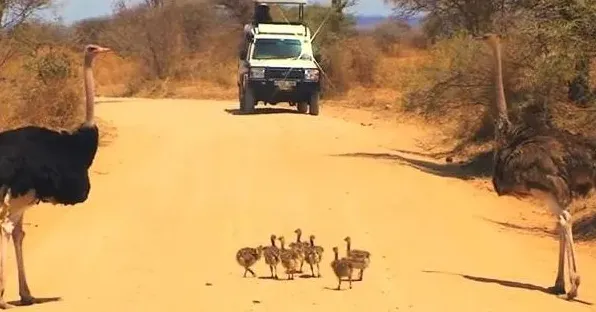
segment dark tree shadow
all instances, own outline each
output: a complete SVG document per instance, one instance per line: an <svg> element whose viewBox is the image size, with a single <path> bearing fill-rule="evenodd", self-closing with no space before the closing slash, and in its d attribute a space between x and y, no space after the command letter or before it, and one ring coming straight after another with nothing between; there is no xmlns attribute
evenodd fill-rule
<svg viewBox="0 0 596 312"><path fill-rule="evenodd" d="M32 305L42 304L46 303L55 302L61 301L63 299L60 297L44 297L40 298L35 298L33 303ZM16 306L26 306L29 304L24 304L19 300L14 300L16 301L11 301L7 303Z"/></svg>
<svg viewBox="0 0 596 312"><path fill-rule="evenodd" d="M518 225L507 222L502 222L482 217L481 218L482 220L498 225L504 227L516 230L533 233L537 233L545 235L551 237L556 237L557 233L555 231L546 229L541 227L531 227Z"/></svg>
<svg viewBox="0 0 596 312"><path fill-rule="evenodd" d="M225 112L232 115L252 115L273 114L300 114L297 110L285 108L277 108L268 107L264 108L255 108L255 109L252 113L248 114L243 113L238 109L224 109Z"/></svg>
<svg viewBox="0 0 596 312"><path fill-rule="evenodd" d="M468 280L481 283L486 283L497 284L506 287L512 288L523 289L533 291L538 291L546 294L553 295L550 288L540 286L528 283L517 282L513 281L482 277L456 273L428 270L423 270L424 273L443 274L455 276L459 276ZM588 302L577 299L574 299L569 301L571 301L580 303L586 305L593 305L593 303Z"/></svg>
<svg viewBox="0 0 596 312"><path fill-rule="evenodd" d="M574 222L573 229L573 233L577 240L582 241L588 241L596 239L596 214L584 217Z"/></svg>
<svg viewBox="0 0 596 312"><path fill-rule="evenodd" d="M393 149L394 151L399 153L413 155L417 156L426 157L437 159L448 156L452 155L455 153L455 149L450 151L436 152L426 152L428 153L407 150L397 149Z"/></svg>
<svg viewBox="0 0 596 312"><path fill-rule="evenodd" d="M395 153L355 153L337 154L331 156L352 157L357 157L377 159L394 160L401 164L406 165L427 173L444 177L459 178L457 179L468 180L476 178L486 178L492 176L492 152L486 152L477 155L469 161L465 163L439 163L431 161L421 160L410 158Z"/></svg>
<svg viewBox="0 0 596 312"><path fill-rule="evenodd" d="M95 103L96 105L101 104L116 103L120 103L124 101L120 100L96 100Z"/></svg>

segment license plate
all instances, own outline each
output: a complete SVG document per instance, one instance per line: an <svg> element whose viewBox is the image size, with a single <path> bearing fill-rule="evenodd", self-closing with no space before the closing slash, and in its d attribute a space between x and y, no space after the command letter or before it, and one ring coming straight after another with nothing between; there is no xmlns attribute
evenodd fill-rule
<svg viewBox="0 0 596 312"><path fill-rule="evenodd" d="M296 81L280 80L276 80L278 81L274 81L274 85L280 89L283 90L289 90L296 86Z"/></svg>

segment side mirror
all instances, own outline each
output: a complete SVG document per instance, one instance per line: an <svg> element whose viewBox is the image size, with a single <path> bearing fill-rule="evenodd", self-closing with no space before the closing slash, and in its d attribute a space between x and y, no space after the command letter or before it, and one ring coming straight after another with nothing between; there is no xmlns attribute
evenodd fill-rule
<svg viewBox="0 0 596 312"><path fill-rule="evenodd" d="M248 51L245 49L241 49L239 52L238 56L240 60L245 60L247 56Z"/></svg>

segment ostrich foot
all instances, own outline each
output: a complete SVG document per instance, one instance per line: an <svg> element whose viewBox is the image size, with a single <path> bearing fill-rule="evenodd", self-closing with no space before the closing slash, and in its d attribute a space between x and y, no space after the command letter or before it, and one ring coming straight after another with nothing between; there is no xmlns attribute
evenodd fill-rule
<svg viewBox="0 0 596 312"><path fill-rule="evenodd" d="M24 306L32 305L39 302L38 301L35 297L28 295L30 296L21 296L20 304Z"/></svg>
<svg viewBox="0 0 596 312"><path fill-rule="evenodd" d="M564 284L562 284L556 283L554 286L550 287L547 288L547 291L552 294L558 295L562 295L566 294L565 288Z"/></svg>
<svg viewBox="0 0 596 312"><path fill-rule="evenodd" d="M14 308L16 306L7 303L3 300L0 300L0 309L2 309L2 310Z"/></svg>
<svg viewBox="0 0 596 312"><path fill-rule="evenodd" d="M580 277L578 276L574 276L576 277L572 278L572 283L571 288L567 294L562 296L564 297L562 298L569 300L573 300L578 294L578 289L580 282Z"/></svg>

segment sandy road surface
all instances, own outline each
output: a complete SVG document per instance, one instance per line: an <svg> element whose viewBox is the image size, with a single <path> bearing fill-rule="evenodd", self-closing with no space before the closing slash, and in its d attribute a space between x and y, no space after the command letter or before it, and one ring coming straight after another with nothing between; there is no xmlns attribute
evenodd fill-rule
<svg viewBox="0 0 596 312"><path fill-rule="evenodd" d="M94 167L92 195L86 204L73 208L38 206L27 214L26 263L33 294L39 297L62 296L62 301L20 308L33 311L223 311L374 311L591 311L595 307L584 303L563 301L540 290L554 283L557 245L553 238L504 229L486 219L512 218L524 205L513 199L501 198L460 180L435 176L391 161L358 157L341 157L334 154L387 152L383 145L406 149L412 148L413 128L399 127L390 132L322 115L318 118L294 114L230 115L223 109L236 107L230 102L155 100L115 100L98 104L98 114L118 127L118 136L109 147L102 148ZM326 248L321 279L297 279L291 282L241 277L242 271L233 258L238 247L268 243L270 233L282 234L292 241L294 228L301 227L306 235L317 234L317 242ZM363 282L354 283L352 291L329 291L337 284L329 266L333 245L345 249L342 238L351 234L354 247L370 250L373 260ZM579 300L596 303L596 263L592 247L581 245L578 264L582 278ZM14 265L11 260L7 300L18 299ZM257 274L268 275L268 268L261 262L256 267Z"/></svg>

